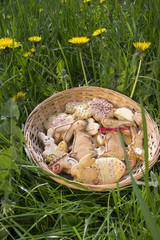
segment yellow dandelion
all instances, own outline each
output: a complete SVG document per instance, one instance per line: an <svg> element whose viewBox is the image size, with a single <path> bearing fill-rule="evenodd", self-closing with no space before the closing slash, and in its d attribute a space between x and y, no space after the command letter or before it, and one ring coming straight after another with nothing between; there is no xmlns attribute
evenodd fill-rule
<svg viewBox="0 0 160 240"><path fill-rule="evenodd" d="M148 48L149 48L149 47L151 44L151 42L147 42L143 41L145 42L139 42L133 43L133 46L138 49L144 51Z"/></svg>
<svg viewBox="0 0 160 240"><path fill-rule="evenodd" d="M0 41L0 49L13 48L14 47L15 48L20 46L22 44L20 42L16 42L14 39L6 38L1 38Z"/></svg>
<svg viewBox="0 0 160 240"><path fill-rule="evenodd" d="M62 4L63 3L67 2L67 0L61 0Z"/></svg>
<svg viewBox="0 0 160 240"><path fill-rule="evenodd" d="M25 52L23 55L23 57L27 58L31 56L31 52Z"/></svg>
<svg viewBox="0 0 160 240"><path fill-rule="evenodd" d="M36 52L36 49L35 48L31 48L31 52L34 53Z"/></svg>
<svg viewBox="0 0 160 240"><path fill-rule="evenodd" d="M73 37L73 38L68 40L68 42L71 42L69 43L80 45L86 43L90 41L90 39L86 37Z"/></svg>
<svg viewBox="0 0 160 240"><path fill-rule="evenodd" d="M138 68L136 76L132 89L130 97L131 98L133 97L135 90L138 80L140 72L141 66L143 59L144 55L145 56L144 52L151 44L151 42L147 42L143 41L145 42L139 42L133 43L133 46L141 51L139 52L138 56L139 54L139 59L140 59Z"/></svg>
<svg viewBox="0 0 160 240"><path fill-rule="evenodd" d="M100 0L100 3L104 2L104 0Z"/></svg>
<svg viewBox="0 0 160 240"><path fill-rule="evenodd" d="M43 8L40 8L39 10L40 14L43 10Z"/></svg>
<svg viewBox="0 0 160 240"><path fill-rule="evenodd" d="M42 37L37 36L33 36L33 37L28 38L29 41L37 43L37 42L41 41Z"/></svg>
<svg viewBox="0 0 160 240"><path fill-rule="evenodd" d="M83 10L83 6L81 6L80 9L81 13Z"/></svg>
<svg viewBox="0 0 160 240"><path fill-rule="evenodd" d="M80 58L82 69L83 72L86 85L87 87L88 85L88 83L86 75L83 61L82 56L82 49L81 45L90 41L90 39L86 37L73 37L73 38L68 40L68 42L75 44L78 46L77 49L79 53L80 57Z"/></svg>
<svg viewBox="0 0 160 240"><path fill-rule="evenodd" d="M9 19L12 17L9 15L5 16L4 14L3 17L5 20L6 18Z"/></svg>
<svg viewBox="0 0 160 240"><path fill-rule="evenodd" d="M22 92L18 92L17 95L13 96L12 98L14 102L22 102L24 99L26 94Z"/></svg>
<svg viewBox="0 0 160 240"><path fill-rule="evenodd" d="M18 92L16 96L17 96L18 100L20 98L24 98L25 97L25 93L21 92Z"/></svg>
<svg viewBox="0 0 160 240"><path fill-rule="evenodd" d="M89 2L91 2L91 0L84 0L84 3Z"/></svg>
<svg viewBox="0 0 160 240"><path fill-rule="evenodd" d="M17 100L16 95L15 94L12 98L15 103Z"/></svg>
<svg viewBox="0 0 160 240"><path fill-rule="evenodd" d="M106 28L100 28L102 29L97 29L97 30L93 32L92 36L97 36L106 31Z"/></svg>

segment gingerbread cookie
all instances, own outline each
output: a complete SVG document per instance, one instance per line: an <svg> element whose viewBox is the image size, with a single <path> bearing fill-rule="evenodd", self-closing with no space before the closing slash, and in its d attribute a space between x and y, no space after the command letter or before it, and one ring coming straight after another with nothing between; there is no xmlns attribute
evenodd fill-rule
<svg viewBox="0 0 160 240"><path fill-rule="evenodd" d="M88 110L86 105L80 105L76 107L75 115L77 118L86 119L90 118L92 116L92 112L89 108Z"/></svg>
<svg viewBox="0 0 160 240"><path fill-rule="evenodd" d="M96 159L96 165L98 173L99 180L99 184L112 184L119 180L124 174L126 168L125 164L121 161L119 159L115 158L107 157L109 158L102 158Z"/></svg>
<svg viewBox="0 0 160 240"><path fill-rule="evenodd" d="M92 136L85 132L85 129L87 125L86 121L79 119L81 120L77 120L72 123L71 126L64 136L64 141L67 142L69 142L73 137L72 151L71 149L70 156L72 157L78 160L78 161L84 156L89 153L96 153L93 147L93 146L91 137Z"/></svg>
<svg viewBox="0 0 160 240"><path fill-rule="evenodd" d="M94 148L94 149L97 153L98 158L101 157L105 154L105 146L101 146L97 148Z"/></svg>
<svg viewBox="0 0 160 240"><path fill-rule="evenodd" d="M121 107L123 108L119 108L114 112L114 116L120 120L126 120L133 121L132 117L133 117L134 114L132 113L134 112L130 111L132 110L126 107Z"/></svg>
<svg viewBox="0 0 160 240"><path fill-rule="evenodd" d="M108 108L113 108L114 106L114 105L105 99L103 98L96 97L94 98L93 99L93 100L88 102L88 104L93 104L93 103L97 104L102 105Z"/></svg>
<svg viewBox="0 0 160 240"><path fill-rule="evenodd" d="M92 101L88 102L88 104L90 111L92 111L93 116L96 121L98 121L98 122L102 120L102 118L106 117L107 118L113 118L114 116L114 108L113 104L110 103L105 99L98 98L94 98Z"/></svg>
<svg viewBox="0 0 160 240"><path fill-rule="evenodd" d="M48 166L55 174L58 174L62 172L62 171L68 174L70 174L71 170L71 167L79 162L76 161L76 160L68 156L70 155L66 153L67 154L65 154L60 157L55 158Z"/></svg>
<svg viewBox="0 0 160 240"><path fill-rule="evenodd" d="M130 157L127 151L127 148L126 150L129 164L131 170L135 167L137 160L136 162L136 158L132 158L131 155ZM126 160L125 161L126 169L124 173L124 176L128 174L129 172L127 167Z"/></svg>
<svg viewBox="0 0 160 240"><path fill-rule="evenodd" d="M71 124L74 120L74 115L63 113L62 113L55 115L51 115L45 123L45 128L47 129L52 128L54 130L58 127ZM65 132L66 131L59 133L54 131L53 136L56 143L57 144L61 141L63 140L63 136Z"/></svg>
<svg viewBox="0 0 160 240"><path fill-rule="evenodd" d="M137 132L135 127L132 127L131 130L132 138L132 142L128 147L128 157L133 159L137 159L137 158L141 160L142 161L146 160L145 159L144 155L143 140L143 131L140 130Z"/></svg>
<svg viewBox="0 0 160 240"><path fill-rule="evenodd" d="M121 131L126 135L130 135L131 134L129 128L126 128L134 125L134 123L133 122L125 120L121 120L111 119L104 118L101 123L102 123L103 127L105 127L106 130L105 137L104 141L106 150L105 151L105 156L111 156L116 157L120 159L123 159L124 157L124 150L123 150L119 135L117 131L117 128L121 127Z"/></svg>
<svg viewBox="0 0 160 240"><path fill-rule="evenodd" d="M137 130L136 127L132 127L131 129L132 139L131 145L130 143L126 149L128 158L128 160L131 170L134 168L137 162L137 158L138 159L142 161L146 160L144 158L143 140L143 133L140 129L137 134ZM128 174L128 170L127 168L124 174L124 175Z"/></svg>
<svg viewBox="0 0 160 240"><path fill-rule="evenodd" d="M84 106L82 107L86 109L87 107L87 105L83 102L70 102L66 104L66 108L65 109L66 113L71 113L71 114L75 113L75 112L79 106Z"/></svg>
<svg viewBox="0 0 160 240"><path fill-rule="evenodd" d="M49 162L53 161L54 158L62 156L63 154L67 152L67 145L64 141L60 142L58 146L55 143L54 137L53 139L52 137L53 133L53 129L51 128L49 128L46 136L43 132L39 132L38 135L38 137L42 142L44 146L45 149L42 154L45 160L45 162Z"/></svg>
<svg viewBox="0 0 160 240"><path fill-rule="evenodd" d="M64 113L60 113L56 115L51 115L45 123L45 125L44 123L46 129L52 128L55 129L57 127L72 123L74 120L74 115Z"/></svg>
<svg viewBox="0 0 160 240"><path fill-rule="evenodd" d="M92 142L95 148L96 147L97 148L103 145L104 145L105 135L101 133L97 133L96 135L92 136Z"/></svg>
<svg viewBox="0 0 160 240"><path fill-rule="evenodd" d="M78 164L74 165L71 169L71 175L77 179L75 180L82 182L95 185L100 184L98 185L107 184L112 184L119 180L123 175L125 171L126 168L124 163L118 159L116 158L99 158L97 159L93 158L92 154L88 154L82 158L79 162Z"/></svg>
<svg viewBox="0 0 160 240"><path fill-rule="evenodd" d="M142 114L138 112L134 112L136 113L132 116L132 120L136 122L136 123L142 130Z"/></svg>
<svg viewBox="0 0 160 240"><path fill-rule="evenodd" d="M93 136L97 134L98 132L98 130L100 126L98 123L97 124L93 118L89 118L88 120L87 118L87 125L85 131L86 129L86 133L87 132L91 135Z"/></svg>

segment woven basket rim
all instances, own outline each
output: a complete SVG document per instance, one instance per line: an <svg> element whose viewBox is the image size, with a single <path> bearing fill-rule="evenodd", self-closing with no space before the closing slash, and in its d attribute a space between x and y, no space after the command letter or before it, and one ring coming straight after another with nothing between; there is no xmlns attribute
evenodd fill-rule
<svg viewBox="0 0 160 240"><path fill-rule="evenodd" d="M98 96L96 97L102 97L98 95L99 93L103 94L110 94L112 97L112 94L124 99L126 101L140 109L140 104L136 102L127 96L113 90L100 87L88 86L84 86L80 87L77 87L62 91L55 94L46 99L37 105L32 111L29 115L25 124L24 130L24 134L26 141L27 139L26 147L32 161L38 166L42 168L46 171L47 171L53 175L53 177L51 176L55 181L59 183L75 189L84 190L80 187L77 187L77 185L87 188L85 190L100 191L105 191L111 189L116 189L117 187L117 183L112 184L98 185L92 185L78 182L64 179L66 178L59 178L61 179L54 178L58 176L49 170L44 162L39 163L37 159L37 154L32 145L33 143L34 142L30 139L32 134L35 138L35 134L32 131L33 125L35 121L35 116L37 117L40 113L46 109L49 104L56 100L57 102L62 98L66 100L65 98L69 97L74 94L79 94L79 92L86 97L88 91L89 92L94 92L92 93ZM153 158L152 161L149 161L149 170L151 169L156 162L158 158L159 154L160 143L159 134L158 128L155 122L147 111L144 109L147 120L149 119L154 126L154 133L156 137L156 145ZM128 178L121 181L120 179L119 183L120 188L131 184L131 183L130 175ZM139 174L134 174L134 178L138 180L139 179L143 176L142 172L137 173ZM143 170L145 174L145 167L143 166L144 168ZM109 101L111 101L110 98Z"/></svg>

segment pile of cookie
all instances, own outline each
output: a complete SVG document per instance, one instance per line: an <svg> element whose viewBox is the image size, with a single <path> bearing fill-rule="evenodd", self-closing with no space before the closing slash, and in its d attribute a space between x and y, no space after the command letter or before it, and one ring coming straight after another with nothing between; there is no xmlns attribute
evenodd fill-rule
<svg viewBox="0 0 160 240"><path fill-rule="evenodd" d="M65 112L50 116L44 124L47 133L41 132L38 133L38 138L43 144L44 149L43 153L43 157L50 170L57 174L64 173L72 177L73 180L79 182L96 185L111 184L116 182L128 173L128 171L125 160L124 150L121 143L118 131L118 128L123 138L123 139L131 170L133 169L138 161L144 161L143 132L141 113L136 112L127 107L123 107L119 108L115 106L110 102L105 99L96 97L94 99L81 102L68 102L65 107Z"/></svg>

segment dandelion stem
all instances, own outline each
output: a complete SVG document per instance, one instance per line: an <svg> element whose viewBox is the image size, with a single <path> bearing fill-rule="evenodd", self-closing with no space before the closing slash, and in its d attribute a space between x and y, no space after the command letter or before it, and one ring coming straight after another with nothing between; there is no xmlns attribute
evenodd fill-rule
<svg viewBox="0 0 160 240"><path fill-rule="evenodd" d="M135 90L138 79L140 71L142 61L142 57L141 56L139 63L138 69L136 77L132 90L130 97L131 98L132 98Z"/></svg>
<svg viewBox="0 0 160 240"><path fill-rule="evenodd" d="M94 60L93 52L92 45L90 45L90 49L92 61L92 65L94 77L95 84L96 82L96 73L95 69Z"/></svg>
<svg viewBox="0 0 160 240"><path fill-rule="evenodd" d="M28 112L27 107L24 105L23 104L25 111L27 119L29 115Z"/></svg>
<svg viewBox="0 0 160 240"><path fill-rule="evenodd" d="M65 78L65 85L66 91L68 89L67 82Z"/></svg>
<svg viewBox="0 0 160 240"><path fill-rule="evenodd" d="M83 72L86 85L87 87L88 85L88 83L86 75L84 66L82 56L81 48L79 49L80 59L81 63Z"/></svg>

